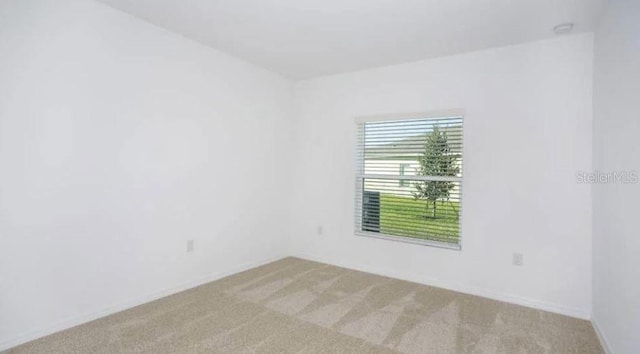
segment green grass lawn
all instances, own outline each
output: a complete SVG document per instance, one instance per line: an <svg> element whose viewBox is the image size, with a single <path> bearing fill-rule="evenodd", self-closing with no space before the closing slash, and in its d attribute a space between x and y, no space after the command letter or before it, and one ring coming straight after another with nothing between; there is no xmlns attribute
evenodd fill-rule
<svg viewBox="0 0 640 354"><path fill-rule="evenodd" d="M459 243L459 203L455 202L446 202L440 201L436 202L436 214L434 219L433 215L433 206L430 202L427 210L427 202L423 200L415 200L412 198L401 197L394 195L381 193L380 198L380 232L382 233L443 242L454 243Z"/></svg>

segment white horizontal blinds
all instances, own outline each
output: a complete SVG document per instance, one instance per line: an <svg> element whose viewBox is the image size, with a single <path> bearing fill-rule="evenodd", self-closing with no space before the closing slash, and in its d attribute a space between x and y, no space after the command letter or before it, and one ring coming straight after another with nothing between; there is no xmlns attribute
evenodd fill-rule
<svg viewBox="0 0 640 354"><path fill-rule="evenodd" d="M376 234L452 244L459 244L460 235L462 163L462 116L360 123L358 127L356 189L356 229L359 233Z"/></svg>

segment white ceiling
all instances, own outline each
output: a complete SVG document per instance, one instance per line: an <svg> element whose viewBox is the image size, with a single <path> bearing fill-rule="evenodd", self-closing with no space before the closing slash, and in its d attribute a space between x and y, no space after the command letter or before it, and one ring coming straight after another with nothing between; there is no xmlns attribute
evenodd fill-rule
<svg viewBox="0 0 640 354"><path fill-rule="evenodd" d="M301 79L386 65L394 64L553 37L552 28L558 23L575 22L574 34L592 30L605 0L276 0L99 0L105 3L223 51L279 73L293 79Z"/></svg>

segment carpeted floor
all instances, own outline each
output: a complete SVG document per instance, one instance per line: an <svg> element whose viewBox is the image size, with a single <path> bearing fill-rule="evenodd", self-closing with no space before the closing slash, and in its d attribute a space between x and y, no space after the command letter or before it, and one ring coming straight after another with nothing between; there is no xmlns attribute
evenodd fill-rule
<svg viewBox="0 0 640 354"><path fill-rule="evenodd" d="M590 322L423 285L293 258L287 258L270 264L241 273L34 341L12 349L9 353L123 353L134 352L157 353L223 352L240 353L566 353L603 353Z"/></svg>

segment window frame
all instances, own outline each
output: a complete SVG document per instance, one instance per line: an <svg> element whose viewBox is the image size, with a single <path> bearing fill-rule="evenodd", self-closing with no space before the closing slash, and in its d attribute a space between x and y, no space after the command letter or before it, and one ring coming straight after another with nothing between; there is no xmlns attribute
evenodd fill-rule
<svg viewBox="0 0 640 354"><path fill-rule="evenodd" d="M355 169L354 212L354 234L358 236L414 244L458 251L462 249L463 239L463 224L462 220L464 205L463 190L465 175L465 165L464 161L468 160L465 156L465 111L461 109L424 112L393 114L356 117L354 120L357 138L355 145ZM389 176L378 176L366 175L364 172L364 156L360 156L360 149L364 151L364 147L359 146L359 141L364 142L364 136L359 135L365 131L359 129L359 126L368 123L401 121L404 120L418 120L444 118L448 117L459 117L462 122L462 151L463 161L461 165L461 176L455 180L459 183L460 199L458 229L458 244L452 243L421 239L404 236L384 234L380 232L362 231L362 212L357 212L362 207L364 191L364 178L380 177L387 178ZM418 176L408 176L408 180L422 179ZM435 175L424 180L438 180ZM396 175L392 179L397 179Z"/></svg>

